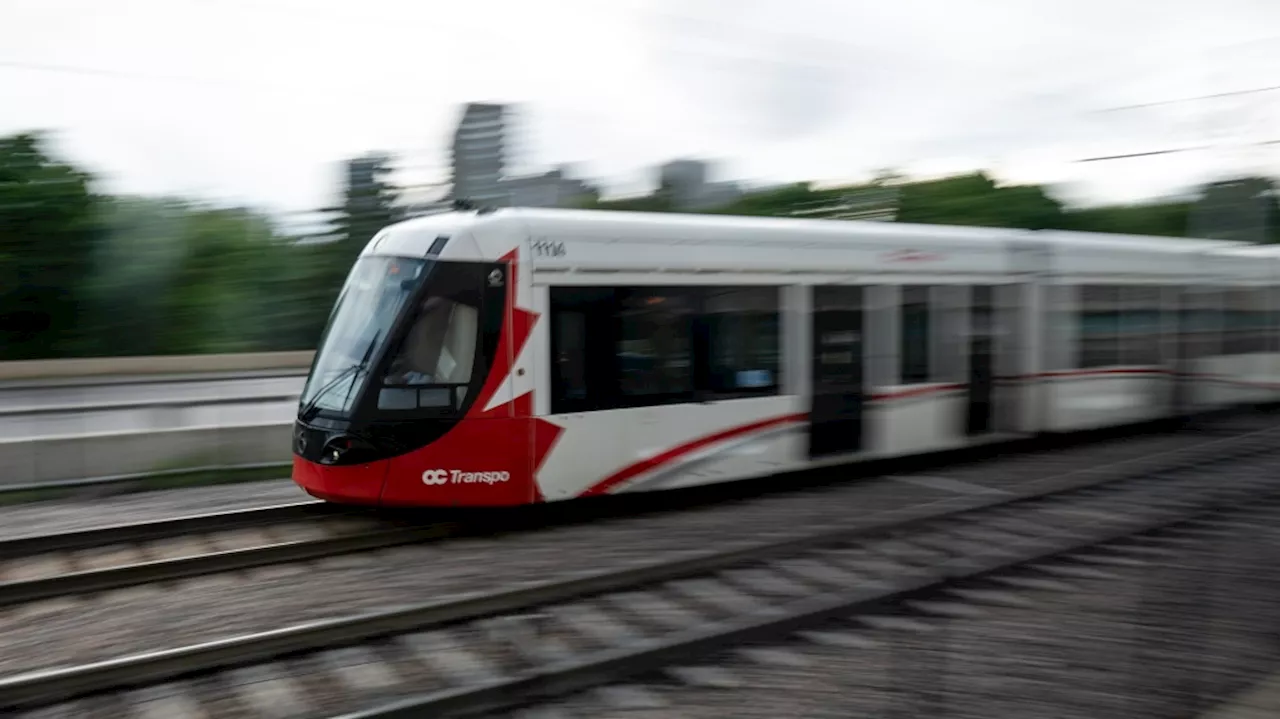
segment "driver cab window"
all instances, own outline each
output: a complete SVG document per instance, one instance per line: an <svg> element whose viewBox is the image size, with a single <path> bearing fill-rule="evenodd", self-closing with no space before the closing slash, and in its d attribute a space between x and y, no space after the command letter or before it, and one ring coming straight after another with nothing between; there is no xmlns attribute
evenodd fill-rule
<svg viewBox="0 0 1280 719"><path fill-rule="evenodd" d="M430 278L426 293L417 303L412 321L386 367L378 397L378 408L389 410L437 409L451 410L462 407L470 384L484 374L486 362L482 348L482 311L487 267L470 263L442 264Z"/></svg>
<svg viewBox="0 0 1280 719"><path fill-rule="evenodd" d="M383 383L390 385L465 384L471 380L474 364L479 316L478 308L443 297L428 297L421 305L418 317L408 334L400 351L391 364Z"/></svg>

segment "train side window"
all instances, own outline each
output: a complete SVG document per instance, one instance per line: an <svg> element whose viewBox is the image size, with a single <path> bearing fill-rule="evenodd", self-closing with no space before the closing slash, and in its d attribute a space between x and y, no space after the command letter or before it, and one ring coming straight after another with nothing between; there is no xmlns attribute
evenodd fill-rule
<svg viewBox="0 0 1280 719"><path fill-rule="evenodd" d="M1275 352L1278 346L1277 337L1280 332L1280 287L1271 286L1264 289L1264 314L1260 321L1264 323L1263 338L1263 352Z"/></svg>
<svg viewBox="0 0 1280 719"><path fill-rule="evenodd" d="M1127 365L1152 366L1160 364L1160 346L1162 323L1161 296L1159 288L1152 286L1129 286L1118 288L1121 307L1121 330L1120 362Z"/></svg>
<svg viewBox="0 0 1280 719"><path fill-rule="evenodd" d="M1182 305L1179 315L1179 330L1187 358L1201 358L1215 355L1221 351L1221 341L1223 328L1223 290L1215 287L1200 285L1186 288Z"/></svg>
<svg viewBox="0 0 1280 719"><path fill-rule="evenodd" d="M1224 303L1222 321L1222 353L1228 355L1242 354L1247 352L1249 323L1248 302L1248 290L1233 288L1224 292Z"/></svg>
<svg viewBox="0 0 1280 719"><path fill-rule="evenodd" d="M555 374L559 384L559 395L569 401L580 402L587 400L586 357L587 313L580 310L564 310L554 316L554 330L558 345L554 361L556 369Z"/></svg>
<svg viewBox="0 0 1280 719"><path fill-rule="evenodd" d="M1250 288L1249 293L1249 303L1247 324L1249 328L1246 349L1246 353L1258 353L1267 352L1269 347L1269 336L1268 325L1270 319L1268 309L1269 292L1264 288Z"/></svg>
<svg viewBox="0 0 1280 719"><path fill-rule="evenodd" d="M647 405L692 400L694 387L693 338L693 322L695 311L692 291L681 288L668 289L643 287L619 289L616 309L618 385L622 403L626 405Z"/></svg>
<svg viewBox="0 0 1280 719"><path fill-rule="evenodd" d="M614 404L616 381L613 356L612 323L615 306L615 290L607 287L551 287L550 295L551 412L560 413L606 409Z"/></svg>
<svg viewBox="0 0 1280 719"><path fill-rule="evenodd" d="M1223 320L1224 329L1223 338L1223 353L1227 355L1238 355L1266 351L1266 312L1264 290L1251 289L1234 289L1226 292L1226 305Z"/></svg>
<svg viewBox="0 0 1280 719"><path fill-rule="evenodd" d="M703 315L707 338L707 389L713 396L722 397L777 393L779 385L780 347L779 294L777 287L738 287L734 288L707 288L704 296Z"/></svg>
<svg viewBox="0 0 1280 719"><path fill-rule="evenodd" d="M1080 287L1080 368L1091 368L1118 365L1121 360L1120 355L1121 333L1120 319L1119 288L1112 286L1085 285Z"/></svg>
<svg viewBox="0 0 1280 719"><path fill-rule="evenodd" d="M929 286L903 286L902 291L900 375L900 384L916 384L925 383L930 380L929 362L930 352L930 321Z"/></svg>

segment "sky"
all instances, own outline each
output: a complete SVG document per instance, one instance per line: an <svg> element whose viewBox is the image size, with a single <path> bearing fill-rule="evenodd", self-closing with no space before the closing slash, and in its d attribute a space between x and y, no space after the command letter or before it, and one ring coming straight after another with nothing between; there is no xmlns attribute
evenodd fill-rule
<svg viewBox="0 0 1280 719"><path fill-rule="evenodd" d="M1047 183L1072 202L1134 201L1167 194L1227 172L1280 172L1280 144L1256 144L1280 139L1280 89L1186 102L1165 101L1280 86L1280 3L1273 0L895 0L467 0L3 0L0 4L0 133L49 130L57 151L99 175L105 191L205 197L289 213L331 204L338 194L341 160L373 150L392 154L404 184L440 183L448 177L447 144L462 102L515 102L520 109L514 170L534 171L562 164L602 183L609 194L642 192L652 185L655 164L690 155L717 160L717 177L759 183L860 181L885 167L924 177L985 167L1008 181ZM1186 148L1161 156L1087 163L1086 158Z"/></svg>

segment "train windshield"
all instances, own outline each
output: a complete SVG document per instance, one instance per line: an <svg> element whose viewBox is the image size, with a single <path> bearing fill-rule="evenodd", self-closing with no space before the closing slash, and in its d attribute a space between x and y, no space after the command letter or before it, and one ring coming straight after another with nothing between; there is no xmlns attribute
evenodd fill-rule
<svg viewBox="0 0 1280 719"><path fill-rule="evenodd" d="M312 371L299 399L303 415L323 411L348 414L357 398L359 387L380 344L385 342L397 316L426 273L428 261L414 258L367 256L358 260L341 292L318 350Z"/></svg>
<svg viewBox="0 0 1280 719"><path fill-rule="evenodd" d="M412 320L403 336L399 338L381 379L377 403L378 410L396 411L421 410L431 413L448 415L460 410L473 383L482 380L491 358L484 355L484 313L500 313L502 308L502 287L500 270L488 264L461 262L445 262L437 265L423 292L415 300Z"/></svg>

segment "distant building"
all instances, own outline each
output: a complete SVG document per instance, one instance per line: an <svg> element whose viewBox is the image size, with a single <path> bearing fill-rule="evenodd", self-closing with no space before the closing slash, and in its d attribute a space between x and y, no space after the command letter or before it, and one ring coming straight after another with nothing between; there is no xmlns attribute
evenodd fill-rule
<svg viewBox="0 0 1280 719"><path fill-rule="evenodd" d="M513 177L507 175L511 145L508 137L513 111L505 104L469 103L464 109L454 134L452 145L452 189L445 201L464 198L476 204L498 207L516 206L531 207L569 207L596 195L596 190L581 180L569 178L564 167L541 174ZM439 203L428 202L414 206L415 211L435 211Z"/></svg>
<svg viewBox="0 0 1280 719"><path fill-rule="evenodd" d="M413 217L437 213L446 211L452 207L452 201L449 197L448 186L443 183L402 187L398 198L397 207L405 217Z"/></svg>
<svg viewBox="0 0 1280 719"><path fill-rule="evenodd" d="M346 180L348 192L356 191L367 188L371 188L375 185L379 168L390 162L387 156L379 154L369 154L361 157L351 159L347 163L347 175Z"/></svg>
<svg viewBox="0 0 1280 719"><path fill-rule="evenodd" d="M451 156L452 164L452 197L465 199L484 204L500 204L505 192L501 186L505 173L508 147L506 135L508 109L506 105L483 103L469 103L465 107L453 136Z"/></svg>
<svg viewBox="0 0 1280 719"><path fill-rule="evenodd" d="M363 209L377 208L379 192L385 179L384 175L390 166L391 158L385 154L371 153L346 161L346 182L345 195L353 205L352 210L357 212Z"/></svg>
<svg viewBox="0 0 1280 719"><path fill-rule="evenodd" d="M709 182L710 167L708 163L699 160L682 159L669 162L659 168L659 190L670 193L674 208L678 210L702 210L715 208L730 204L742 196L743 192L738 183L728 182Z"/></svg>
<svg viewBox="0 0 1280 719"><path fill-rule="evenodd" d="M505 204L509 206L526 207L567 207L579 205L585 201L598 196L598 191L586 182L566 176L568 171L562 167L543 174L508 178L501 183L507 194Z"/></svg>

